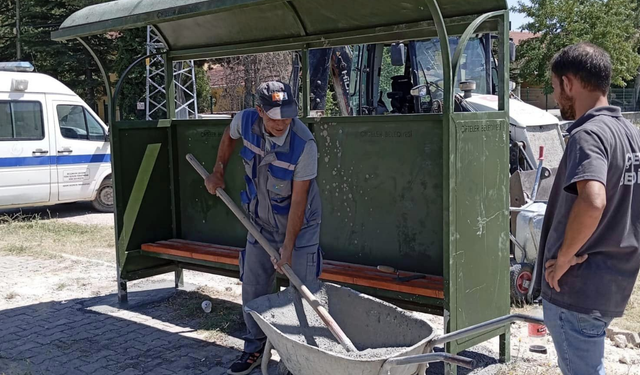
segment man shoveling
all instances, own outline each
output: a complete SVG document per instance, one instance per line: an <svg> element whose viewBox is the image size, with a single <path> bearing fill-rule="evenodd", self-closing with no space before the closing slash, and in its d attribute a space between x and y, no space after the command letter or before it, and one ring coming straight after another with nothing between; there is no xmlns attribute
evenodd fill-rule
<svg viewBox="0 0 640 375"><path fill-rule="evenodd" d="M281 260L276 264L250 233L247 238L246 248L241 252L240 265L243 305L270 292L273 284L276 269L285 264L289 264L297 276L306 284L316 281L321 271L322 258L319 246L321 207L319 189L315 180L317 173L317 148L314 137L305 125L297 119L298 108L288 84L273 81L261 84L257 90L258 104L256 108L242 111L233 118L230 126L225 129L218 151L217 159L213 172L205 182L209 192L215 195L218 188L224 188L225 170L237 140L241 139L243 143L241 154L245 170L246 190L241 193L242 203L251 221L275 249L280 249ZM247 330L243 353L229 369L227 374L238 375L248 374L260 364L266 339L264 334L250 315L243 311Z"/></svg>

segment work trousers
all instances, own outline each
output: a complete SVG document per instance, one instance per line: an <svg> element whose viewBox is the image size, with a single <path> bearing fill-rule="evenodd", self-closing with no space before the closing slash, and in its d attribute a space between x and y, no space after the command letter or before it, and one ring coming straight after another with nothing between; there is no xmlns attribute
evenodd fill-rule
<svg viewBox="0 0 640 375"><path fill-rule="evenodd" d="M247 329L244 339L244 351L250 353L260 352L266 341L265 335L250 314L244 311L246 304L255 299L268 294L272 291L276 272L268 254L257 241L254 237L249 234L246 246L240 256L240 278L242 285L243 316ZM316 282L321 272L322 262L322 255L319 246L319 237L320 223L302 229L297 237L293 253L291 267L302 282L309 285ZM278 251L283 245L285 238L285 233L273 233L261 227L260 232L269 242L272 247Z"/></svg>

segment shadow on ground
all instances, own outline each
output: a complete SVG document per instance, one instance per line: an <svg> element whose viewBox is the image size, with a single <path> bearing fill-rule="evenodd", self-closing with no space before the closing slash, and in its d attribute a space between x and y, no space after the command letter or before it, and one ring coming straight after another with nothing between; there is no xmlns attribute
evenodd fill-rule
<svg viewBox="0 0 640 375"><path fill-rule="evenodd" d="M130 303L124 306L118 306L115 295L73 300L48 302L0 311L0 374L10 375L43 374L90 374L94 375L115 374L222 374L240 353L235 349L186 335L193 334L198 327L184 324L188 319L174 311L177 307L163 302L170 301L176 294L173 288L129 292ZM242 308L233 302L212 300L213 305L225 304L228 315L240 314ZM212 299L205 295L197 296L190 291L192 299ZM230 336L240 337L241 331L236 329ZM196 323L198 316L191 316Z"/></svg>
<svg viewBox="0 0 640 375"><path fill-rule="evenodd" d="M199 374L222 375L240 353L226 342L218 344L195 337L196 331L213 332L220 331L219 340L214 337L214 341L235 340L235 345L241 345L240 338L244 329L241 319L241 306L233 301L215 299L195 291L176 291L171 287L157 287L153 289L129 292L129 304L118 305L116 295L61 301L46 302L0 311L0 375L77 374L105 375L110 374L152 374L156 375L173 374ZM497 363L494 358L476 352L462 352L463 356L475 359L481 368ZM427 375L444 374L444 366L440 363L433 363L428 370ZM210 300L213 305L212 313L205 314L199 306L203 300ZM276 362L270 363L270 373L276 374ZM468 370L458 368L458 374L464 375L469 374ZM252 374L261 374L258 368Z"/></svg>
<svg viewBox="0 0 640 375"><path fill-rule="evenodd" d="M499 363L496 358L479 353L470 351L463 351L457 355L475 360L477 369L479 369L490 366L490 365L494 365ZM445 373L445 367L443 363L431 363L427 371L427 375L439 375ZM456 370L458 375L468 375L473 371L460 367ZM436 353L445 351L441 348L435 348Z"/></svg>

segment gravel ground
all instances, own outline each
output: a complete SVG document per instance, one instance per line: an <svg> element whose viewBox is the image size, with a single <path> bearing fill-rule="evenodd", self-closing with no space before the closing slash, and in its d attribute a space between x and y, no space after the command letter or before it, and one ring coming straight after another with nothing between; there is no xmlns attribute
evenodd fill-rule
<svg viewBox="0 0 640 375"><path fill-rule="evenodd" d="M0 256L7 262L5 280L13 280L0 292L0 311L14 308L40 304L46 301L64 301L76 298L87 298L115 293L116 286L113 243L107 244L107 240L112 242L113 214L96 213L89 204L69 204L36 209L0 211L0 215L39 215L41 225L30 226L23 223L13 224L13 229L8 229L12 224L0 224ZM560 374L555 365L557 357L550 337L532 338L527 335L527 324L513 324L511 337L512 351L512 362L508 364L497 364L498 342L497 338L477 346L461 354L475 359L481 367L471 374L538 374ZM167 302L180 318L200 320L194 324L202 338L213 337L218 344L231 348L240 348L241 342L238 335L231 335L219 329L217 320L207 321L203 318L199 305L205 298L223 300L236 304L240 303L241 284L238 280L195 272L185 271L185 282L200 287L198 294ZM640 350L632 347L622 348L616 347L611 339L606 340L606 374L640 374ZM38 241L47 246L57 246L49 243L50 233L61 233L57 241L66 242L59 252L39 252ZM172 283L173 275L169 274L130 283L131 288L140 288L160 282ZM429 322L438 333L443 331L443 317L415 313ZM548 350L548 354L536 354L528 351L531 344L545 345ZM229 320L239 320L239 309L231 311L221 311L219 315ZM443 373L443 364L433 364L429 369L429 375ZM636 320L635 314L628 314L627 320ZM458 374L470 374L465 370L460 369Z"/></svg>

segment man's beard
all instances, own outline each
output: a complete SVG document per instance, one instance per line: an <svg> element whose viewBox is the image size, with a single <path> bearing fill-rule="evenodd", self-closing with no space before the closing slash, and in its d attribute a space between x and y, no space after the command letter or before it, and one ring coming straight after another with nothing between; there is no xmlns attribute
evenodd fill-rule
<svg viewBox="0 0 640 375"><path fill-rule="evenodd" d="M564 120L572 121L576 119L575 103L573 98L569 97L562 87L561 89L560 94L560 101L558 104L560 107L560 111L561 115Z"/></svg>

